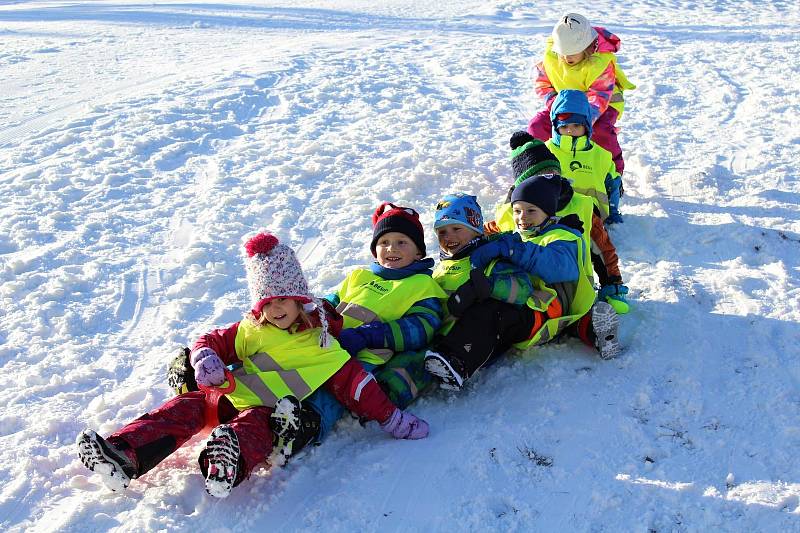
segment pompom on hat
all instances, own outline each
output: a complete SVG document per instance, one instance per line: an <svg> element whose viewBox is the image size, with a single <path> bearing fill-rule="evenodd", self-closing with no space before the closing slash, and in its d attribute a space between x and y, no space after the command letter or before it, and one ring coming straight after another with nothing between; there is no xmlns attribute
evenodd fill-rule
<svg viewBox="0 0 800 533"><path fill-rule="evenodd" d="M377 256L376 251L376 245L381 236L390 232L398 232L404 234L413 241L424 258L426 254L426 249L424 235L424 231L419 219L419 214L411 208L401 207L389 202L384 202L378 206L372 216L373 232L373 238L370 245L370 249L374 257Z"/></svg>
<svg viewBox="0 0 800 533"><path fill-rule="evenodd" d="M327 318L322 303L309 292L308 285L294 251L290 247L279 242L277 237L268 233L258 233L245 243L245 265L249 292L254 314L261 315L264 306L272 300L278 298L292 299L304 304L303 309L307 312L317 308L321 324L320 347L328 346Z"/></svg>
<svg viewBox="0 0 800 533"><path fill-rule="evenodd" d="M519 186L522 182L531 176L549 174L561 174L560 162L557 158L542 141L534 138L526 131L518 131L511 135L509 143L512 150L510 158L515 179L515 187Z"/></svg>

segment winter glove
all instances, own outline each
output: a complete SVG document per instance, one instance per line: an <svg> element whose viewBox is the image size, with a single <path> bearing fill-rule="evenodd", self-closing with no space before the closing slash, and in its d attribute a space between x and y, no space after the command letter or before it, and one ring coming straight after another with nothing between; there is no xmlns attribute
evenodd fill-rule
<svg viewBox="0 0 800 533"><path fill-rule="evenodd" d="M210 348L205 347L196 350L190 354L190 364L194 370L196 382L200 385L208 387L221 385L225 380L225 365L214 350Z"/></svg>
<svg viewBox="0 0 800 533"><path fill-rule="evenodd" d="M619 211L619 206L621 193L622 181L620 177L615 178L609 175L605 180L605 185L609 200L609 216L603 221L607 224L622 223L623 221L622 217Z"/></svg>
<svg viewBox="0 0 800 533"><path fill-rule="evenodd" d="M181 347L179 352L170 364L167 373L167 380L169 387L173 388L178 395L191 391L195 391L199 390L194 376L194 371L190 363L190 349L187 347Z"/></svg>
<svg viewBox="0 0 800 533"><path fill-rule="evenodd" d="M583 232L583 224L579 217L575 214L569 214L559 219L558 224L577 230L581 235Z"/></svg>
<svg viewBox="0 0 800 533"><path fill-rule="evenodd" d="M359 352L366 348L381 348L385 347L384 329L384 324L380 322L372 322L353 328L347 328L342 330L337 338L341 347L350 353L351 357L356 357Z"/></svg>
<svg viewBox="0 0 800 533"><path fill-rule="evenodd" d="M483 271L488 264L495 258L509 258L513 254L512 250L515 244L521 242L519 235L514 233L506 233L501 235L496 239L492 240L478 248L470 254L470 260L472 268Z"/></svg>
<svg viewBox="0 0 800 533"><path fill-rule="evenodd" d="M601 287L598 293L598 300L603 301L607 301L615 310L619 314L625 314L629 312L630 306L627 300L626 296L629 290L628 287L622 284L611 284Z"/></svg>
<svg viewBox="0 0 800 533"><path fill-rule="evenodd" d="M448 312L455 317L459 317L473 304L484 300L490 297L491 293L491 286L489 281L481 270L474 269L470 271L470 279L464 283L448 298L447 305Z"/></svg>
<svg viewBox="0 0 800 533"><path fill-rule="evenodd" d="M412 440L421 439L427 437L429 433L429 425L423 420L410 413L404 412L396 408L388 420L380 424L382 429L397 439L408 439Z"/></svg>

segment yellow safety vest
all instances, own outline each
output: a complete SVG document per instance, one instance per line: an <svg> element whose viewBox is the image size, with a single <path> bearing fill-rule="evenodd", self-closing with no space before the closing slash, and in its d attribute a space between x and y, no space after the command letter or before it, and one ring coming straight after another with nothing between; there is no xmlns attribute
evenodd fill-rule
<svg viewBox="0 0 800 533"><path fill-rule="evenodd" d="M609 173L614 177L617 173L610 152L593 142L591 150L577 150L573 152L570 147L557 146L551 138L545 144L558 159L560 163L562 176L569 179L575 192L590 197L599 211L601 219L605 220L609 214L609 201L605 185L605 178ZM585 146L586 136L577 139L577 146ZM572 143L569 137L562 137L562 142Z"/></svg>
<svg viewBox="0 0 800 533"><path fill-rule="evenodd" d="M622 116L624 109L623 91L635 89L635 85L629 81L620 67L617 63L615 54L610 52L596 52L586 59L574 65L568 65L559 59L558 55L552 51L552 38L548 38L543 63L544 68L548 78L557 92L566 89L574 89L586 92L592 84L608 66L609 62L613 62L616 82L609 105L619 111L618 119Z"/></svg>
<svg viewBox="0 0 800 533"><path fill-rule="evenodd" d="M366 269L358 269L348 275L337 290L340 302L336 309L344 317L344 328L352 328L363 324L377 321L388 322L402 318L416 302L429 298L447 299L447 295L429 275L417 274L398 280L385 279ZM392 350L385 348L369 348L359 352L358 359L367 363L379 365L386 363L395 354Z"/></svg>
<svg viewBox="0 0 800 533"><path fill-rule="evenodd" d="M251 407L260 406L274 407L277 400L290 394L299 399L304 399L321 386L345 364L351 356L333 339L329 347L322 349L319 345L320 328L312 328L297 332L281 329L271 325L261 326L244 319L238 326L235 341L235 351L244 366L232 372L236 383L235 389L227 395L234 407L240 411Z"/></svg>
<svg viewBox="0 0 800 533"><path fill-rule="evenodd" d="M570 303L565 315L557 318L547 320L531 339L515 344L515 348L524 349L530 346L543 344L551 340L568 326L578 320L590 310L595 300L595 292L592 284L585 275L579 275L575 296ZM584 264L584 257L587 253L582 238L569 231L557 228L531 238L522 240L535 243L541 246L546 246L559 240L577 242L579 272L583 270L580 266ZM546 286L542 280L534 276L535 288L548 292L552 295L542 307L533 308L545 312L550 303L556 294L554 290Z"/></svg>

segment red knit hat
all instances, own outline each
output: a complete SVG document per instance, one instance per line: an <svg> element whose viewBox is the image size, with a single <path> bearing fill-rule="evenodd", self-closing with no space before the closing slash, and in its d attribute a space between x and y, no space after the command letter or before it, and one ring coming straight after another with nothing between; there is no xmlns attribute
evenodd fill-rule
<svg viewBox="0 0 800 533"><path fill-rule="evenodd" d="M419 220L419 215L414 209L397 206L389 202L383 202L375 211L372 216L373 232L373 238L370 247L373 256L377 256L376 251L377 242L382 235L391 232L399 232L409 237L419 250L423 257L426 255L426 249L423 228Z"/></svg>

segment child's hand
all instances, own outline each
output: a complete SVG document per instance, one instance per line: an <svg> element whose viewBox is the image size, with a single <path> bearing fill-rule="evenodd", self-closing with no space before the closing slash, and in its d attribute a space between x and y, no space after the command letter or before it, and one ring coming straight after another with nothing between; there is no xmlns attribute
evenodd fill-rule
<svg viewBox="0 0 800 533"><path fill-rule="evenodd" d="M208 387L221 385L225 380L225 365L213 349L205 347L192 352L190 359L190 363L195 372L195 379L198 384Z"/></svg>
<svg viewBox="0 0 800 533"><path fill-rule="evenodd" d="M449 298L447 304L448 312L455 317L459 317L463 315L464 311L473 304L487 299L491 293L491 287L489 281L482 271L473 269L470 273L470 279L459 287Z"/></svg>
<svg viewBox="0 0 800 533"><path fill-rule="evenodd" d="M367 344L366 338L355 328L346 328L341 331L337 339L341 347L347 351L352 357L356 357L360 351L366 348Z"/></svg>
<svg viewBox="0 0 800 533"><path fill-rule="evenodd" d="M481 246L475 250L470 255L470 261L473 269L482 271L494 258L507 258L511 256L512 245L516 242L520 242L517 234L501 234L500 237Z"/></svg>

